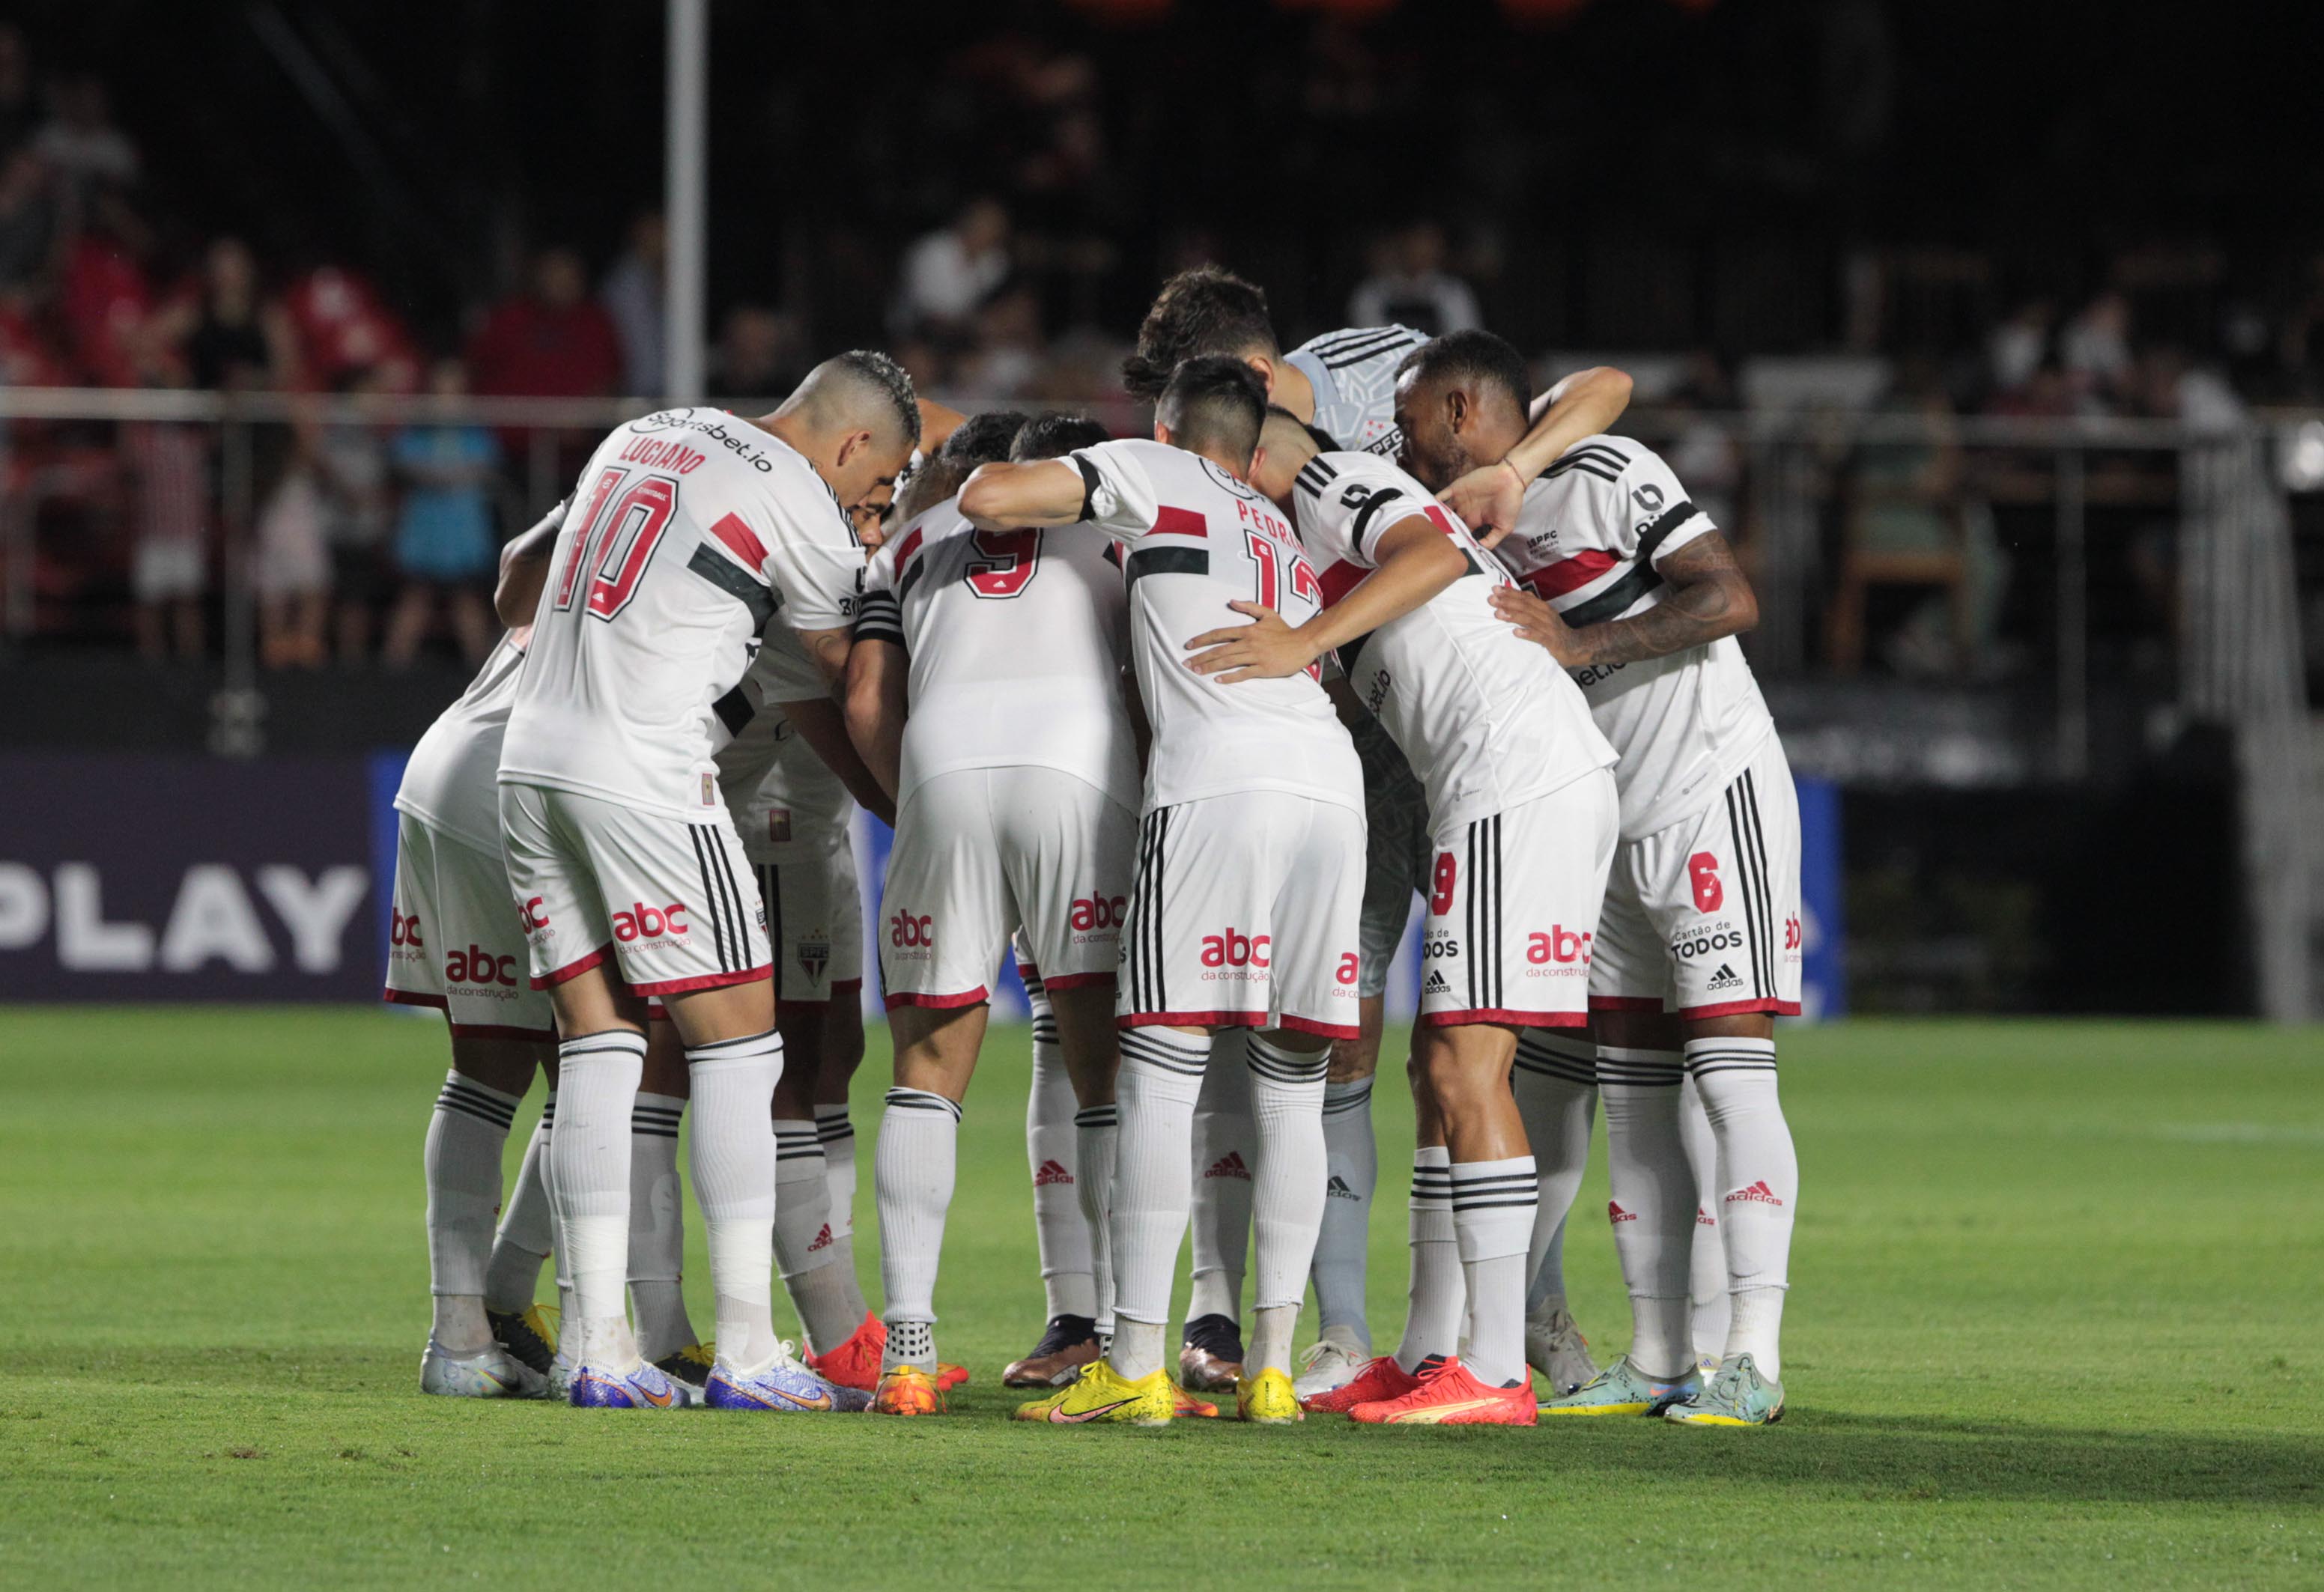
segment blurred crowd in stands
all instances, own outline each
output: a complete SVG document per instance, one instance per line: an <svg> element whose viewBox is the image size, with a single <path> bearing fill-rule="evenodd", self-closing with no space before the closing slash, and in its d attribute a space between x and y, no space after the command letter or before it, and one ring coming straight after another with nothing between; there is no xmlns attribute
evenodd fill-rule
<svg viewBox="0 0 2324 1592"><path fill-rule="evenodd" d="M168 237L146 220L139 143L117 123L102 75L44 69L14 26L0 23L0 385L440 395L445 419L401 426L312 420L261 429L249 529L265 665L408 664L429 648L481 657L492 637L486 598L496 546L530 513L523 438L457 418L462 394L656 398L666 365L661 217L641 211L593 255L561 242L536 246L504 298L470 306L456 325L414 325L355 259L268 258L240 236ZM1953 432L1961 415L2150 417L2216 429L2253 400L2312 401L2324 367L2324 270L2263 312L2223 294L2218 256L2200 247L2128 252L2090 271L2076 290L2013 289L2004 268L1975 253L1864 246L1840 262L1829 336L1806 355L1587 348L1638 377L1633 429L1667 447L1680 476L1749 543L1750 457L1735 428L1711 418L1797 400L1799 366L1830 408L1921 417L1926 439L1911 445L1834 440L1812 461L1827 484L1821 618L1826 663L1938 676L2006 670L2011 508L2048 511L2048 459L1965 447ZM1151 259L1127 257L1106 241L1106 206L1136 205L1110 154L1092 58L1001 45L960 70L1004 83L1011 100L991 193L930 196L917 210L941 219L866 268L883 273L887 339L926 390L963 406L1072 404L1131 421L1116 374L1130 324L1108 324L1171 270L1222 253L1219 234L1179 227ZM212 654L220 576L221 456L216 427L18 420L5 427L4 534L32 538L34 636L105 642L127 634L151 658ZM1434 333L1488 323L1532 290L1488 222L1407 212L1383 216L1353 285L1286 290L1286 341L1334 327L1397 321ZM761 296L715 305L706 364L711 392L735 400L779 396L827 346L829 317ZM2123 458L2090 491L2144 517L2122 542L2133 605L2165 603L2167 525L2174 492L2167 457ZM1343 133L1392 110L1361 60L1323 50L1304 88L1303 115ZM1536 347L1545 381L1586 355ZM1877 594L1891 586L1918 592L1901 610Z"/></svg>

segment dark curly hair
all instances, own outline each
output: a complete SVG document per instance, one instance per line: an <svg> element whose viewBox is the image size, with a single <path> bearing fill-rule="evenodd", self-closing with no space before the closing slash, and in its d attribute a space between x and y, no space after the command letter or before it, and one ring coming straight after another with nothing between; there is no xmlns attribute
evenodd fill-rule
<svg viewBox="0 0 2324 1592"><path fill-rule="evenodd" d="M1263 290L1222 268L1208 264L1178 273L1165 283L1140 327L1135 352L1121 364L1125 388L1134 398L1157 400L1179 363L1195 356L1262 354L1271 359L1280 353Z"/></svg>

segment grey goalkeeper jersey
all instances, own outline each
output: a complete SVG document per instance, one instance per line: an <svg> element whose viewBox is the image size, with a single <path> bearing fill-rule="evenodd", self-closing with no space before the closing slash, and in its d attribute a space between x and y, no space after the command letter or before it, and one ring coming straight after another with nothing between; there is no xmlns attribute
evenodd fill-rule
<svg viewBox="0 0 2324 1592"><path fill-rule="evenodd" d="M1310 380L1316 396L1314 424L1345 450L1368 452L1395 460L1400 450L1401 435L1393 417L1397 367L1412 350L1429 341L1428 335L1399 324L1366 328L1347 328L1320 336L1286 354L1285 359Z"/></svg>

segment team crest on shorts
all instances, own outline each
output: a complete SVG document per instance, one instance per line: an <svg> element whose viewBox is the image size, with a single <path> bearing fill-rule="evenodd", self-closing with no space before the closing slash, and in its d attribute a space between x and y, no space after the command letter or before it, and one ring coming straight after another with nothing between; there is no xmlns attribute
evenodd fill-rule
<svg viewBox="0 0 2324 1592"><path fill-rule="evenodd" d="M715 778L711 773L706 772L701 775L701 796L702 805L706 807L714 805L715 799Z"/></svg>
<svg viewBox="0 0 2324 1592"><path fill-rule="evenodd" d="M831 958L832 945L828 938L798 941L796 959L809 981L820 982Z"/></svg>
<svg viewBox="0 0 2324 1592"><path fill-rule="evenodd" d="M789 843L793 837L791 811L785 808L771 808L767 814L767 841L770 843Z"/></svg>

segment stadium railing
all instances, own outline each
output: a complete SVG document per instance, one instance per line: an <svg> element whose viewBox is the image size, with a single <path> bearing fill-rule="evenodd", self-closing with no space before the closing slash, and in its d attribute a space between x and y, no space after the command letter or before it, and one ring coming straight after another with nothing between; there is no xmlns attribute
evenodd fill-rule
<svg viewBox="0 0 2324 1592"><path fill-rule="evenodd" d="M2302 431L2298 418L2258 416L2212 428L2153 419L1949 416L1939 428L1918 413L1807 407L1726 414L1635 410L1621 430L1656 445L1711 427L1741 456L1743 541L1761 597L1762 623L1748 643L1757 669L1775 680L1812 674L1812 625L1828 581L1826 516L1846 490L1846 459L1865 447L1957 447L1964 457L2006 462L2022 511L2046 504L2051 520L2050 777L2071 782L2088 774L2092 752L2091 522L2094 479L2116 483L2123 463L2148 470L2158 512L2176 514L2177 702L2182 713L2233 731L2242 778L2242 825L2264 1011L2288 1019L2313 1011L2316 851L2322 846L2292 531L2280 464ZM523 514L540 513L562 495L561 468L598 433L659 406L646 399L547 399L0 388L0 419L12 445L17 422L173 422L214 428L225 687L216 699L214 748L228 755L259 752L263 705L252 552L260 494L258 439L266 429L300 423L379 428L467 423L491 428L516 442L507 488ZM19 644L32 637L39 485L34 474L6 467L0 511L0 635ZM1138 423L1129 405L1091 405L1118 430ZM771 406L728 400L739 414Z"/></svg>

